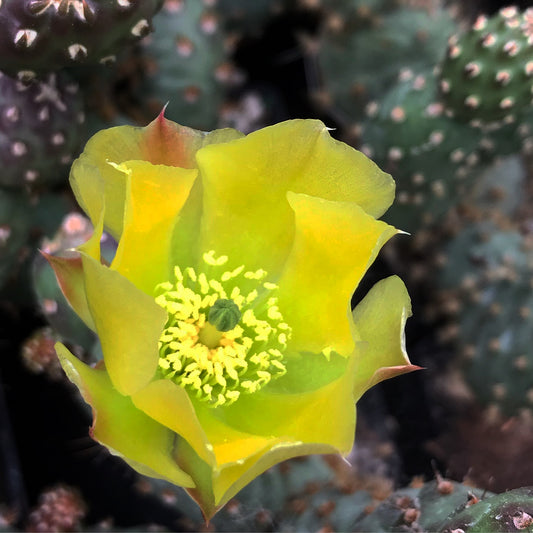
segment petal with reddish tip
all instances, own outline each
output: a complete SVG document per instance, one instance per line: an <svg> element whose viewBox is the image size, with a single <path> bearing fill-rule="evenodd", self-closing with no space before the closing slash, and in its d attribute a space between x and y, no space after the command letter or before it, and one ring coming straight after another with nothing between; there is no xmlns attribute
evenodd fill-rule
<svg viewBox="0 0 533 533"><path fill-rule="evenodd" d="M407 318L411 315L411 308L410 299L404 284L398 276L392 276L375 284L366 296L353 311L355 326L362 340L361 346L356 353L356 371L354 375L354 396L357 401L367 389L383 380L421 368L410 363L405 347L405 340L404 329Z"/></svg>
<svg viewBox="0 0 533 533"><path fill-rule="evenodd" d="M140 144L142 159L152 163L185 168L189 169L196 168L195 156L198 149L207 144L225 142L244 136L241 132L230 128L205 132L182 126L165 118L163 109L158 117L149 124L143 131L142 140Z"/></svg>
<svg viewBox="0 0 533 533"><path fill-rule="evenodd" d="M295 215L295 232L294 243L278 283L279 287L279 306L284 319L292 328L292 336L289 342L289 348L294 351L320 352L328 347L345 356L351 355L354 348L349 307L351 297L359 282L385 242L397 232L395 228L375 219L354 203L332 201L290 192L286 195Z"/></svg>
<svg viewBox="0 0 533 533"><path fill-rule="evenodd" d="M88 307L85 289L82 259L80 255L65 257L57 257L41 252L53 269L62 292L70 305L87 326L95 332L95 326L90 312Z"/></svg>
<svg viewBox="0 0 533 533"><path fill-rule="evenodd" d="M128 280L117 272L106 267L87 255L82 255L87 302L101 343L106 367L113 384L121 394L131 395L147 385L153 377L159 361L158 342L167 318L167 313L155 303L154 299L137 288Z"/></svg>
<svg viewBox="0 0 533 533"><path fill-rule="evenodd" d="M170 278L174 265L170 263L170 259L173 231L181 210L187 199L199 171L160 165L156 165L143 161L129 161L116 166L127 175L127 185L124 227L115 258L111 267L123 275L147 294L152 295L156 285Z"/></svg>
<svg viewBox="0 0 533 533"><path fill-rule="evenodd" d="M214 456L204 430L199 421L192 404L185 390L168 379L152 381L144 388L132 395L132 401L136 406L152 418L175 432L185 439L195 451L201 459L210 464L214 464Z"/></svg>
<svg viewBox="0 0 533 533"><path fill-rule="evenodd" d="M69 378L79 389L86 402L90 404L93 410L93 425L91 429L91 436L108 448L113 453L121 457L144 474L163 479L185 487L195 487L192 478L178 467L172 456L175 434L164 426L156 422L134 406L130 398L120 395L113 386L106 371L90 368L73 356L65 346L59 343L55 345L60 362Z"/></svg>
<svg viewBox="0 0 533 533"><path fill-rule="evenodd" d="M230 129L217 130L207 133L184 127L165 119L162 114L145 128L126 126L120 126L100 131L89 140L82 154L74 163L72 167L70 181L77 200L85 211L92 217L91 213L98 212L104 200L100 191L95 191L95 184L99 179L104 185L103 193L106 206L105 227L117 241L122 233L126 195L126 185L125 174L108 163L120 164L125 161L136 160L144 160L151 163L188 168L195 168L195 153L202 146L213 143L225 142L243 136L240 132Z"/></svg>
<svg viewBox="0 0 533 533"><path fill-rule="evenodd" d="M286 199L286 192L290 190L336 201L355 202L370 215L379 216L388 208L394 198L394 183L391 177L383 172L370 160L352 148L331 138L324 124L315 120L292 120L262 129L232 142L207 146L198 151L197 158L204 185L204 212L201 231L202 249L228 255L232 266L244 264L250 271L261 267L276 277L289 252L294 232L294 216Z"/></svg>

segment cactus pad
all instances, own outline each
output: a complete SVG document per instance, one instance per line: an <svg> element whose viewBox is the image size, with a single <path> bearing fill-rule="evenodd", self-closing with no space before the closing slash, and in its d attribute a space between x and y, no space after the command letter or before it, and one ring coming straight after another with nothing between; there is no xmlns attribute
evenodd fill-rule
<svg viewBox="0 0 533 533"><path fill-rule="evenodd" d="M113 59L114 54L124 45L137 40L151 31L151 18L161 6L162 0L4 0L0 5L0 69L26 80L33 78L40 72L57 70L58 67L90 62L105 62Z"/></svg>
<svg viewBox="0 0 533 533"><path fill-rule="evenodd" d="M533 84L533 7L521 14L516 7L506 7L490 18L480 15L470 31L460 36L455 35L450 38L446 59L442 62L440 88L448 111L459 119L484 124L499 121L511 121L531 107Z"/></svg>

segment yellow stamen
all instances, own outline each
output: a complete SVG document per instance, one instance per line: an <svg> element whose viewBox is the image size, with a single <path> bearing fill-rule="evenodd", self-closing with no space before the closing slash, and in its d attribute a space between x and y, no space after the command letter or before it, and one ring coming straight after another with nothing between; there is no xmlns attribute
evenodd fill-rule
<svg viewBox="0 0 533 533"><path fill-rule="evenodd" d="M242 395L256 392L268 383L286 372L283 353L291 328L285 323L277 305L276 284L261 281L268 275L264 270L249 272L242 266L229 271L223 267L229 259L225 256L215 257L214 251L203 253L204 271L198 271L188 266L182 273L180 267L174 267L175 281L161 283L156 289L155 301L168 312L168 320L159 342L159 368L162 374L187 390L191 395L213 407L232 404ZM209 311L220 300L231 301L241 313L240 320L230 322L232 328L227 331L220 331L208 321Z"/></svg>

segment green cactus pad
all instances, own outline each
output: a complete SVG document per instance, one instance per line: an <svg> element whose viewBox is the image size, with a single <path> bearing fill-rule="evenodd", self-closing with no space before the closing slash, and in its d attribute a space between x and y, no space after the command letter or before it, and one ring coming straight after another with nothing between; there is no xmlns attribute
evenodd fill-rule
<svg viewBox="0 0 533 533"><path fill-rule="evenodd" d="M166 0L162 10L154 19L155 32L142 42L142 49L145 59L145 69L147 77L139 92L139 96L146 102L152 115L159 113L163 106L167 105L165 112L167 118L197 129L210 130L217 126L218 112L222 102L225 84L230 81L234 71L230 64L221 32L218 14L214 10L207 8L204 2L193 0L186 0L178 3Z"/></svg>
<svg viewBox="0 0 533 533"><path fill-rule="evenodd" d="M419 71L432 67L439 60L446 45L446 38L455 31L455 25L448 13L439 9L431 14L424 10L405 7L393 8L391 2L358 1L354 2L322 2L327 10L326 22L318 46L318 65L323 81L322 98L340 119L347 123L353 123L363 115L364 105L370 100L379 99L395 81L401 71L408 69Z"/></svg>
<svg viewBox="0 0 533 533"><path fill-rule="evenodd" d="M81 125L84 121L83 104L79 86L65 74L49 74L45 79L28 84L24 84L0 73L0 115L1 119L0 138L0 161L2 168L0 175L0 186L14 188L29 188L33 189L67 182L70 165L79 152L83 134Z"/></svg>
<svg viewBox="0 0 533 533"><path fill-rule="evenodd" d="M359 532L402 532L411 533L431 531L438 531L449 515L465 508L482 496L483 491L469 487L460 483L439 478L420 487L399 489L369 514L356 522L350 531Z"/></svg>
<svg viewBox="0 0 533 533"><path fill-rule="evenodd" d="M474 24L471 30L461 36L455 35L450 38L446 57L441 66L440 89L448 112L461 120L482 124L500 121L513 121L531 107L533 84L533 35L532 31L533 7L521 14L516 7L506 7L490 18L481 15Z"/></svg>
<svg viewBox="0 0 533 533"><path fill-rule="evenodd" d="M56 71L59 67L79 64L112 61L114 54L126 44L134 42L151 31L151 18L161 6L162 0L9 0L0 3L0 69L24 80L31 79L41 72Z"/></svg>
<svg viewBox="0 0 533 533"><path fill-rule="evenodd" d="M482 168L479 145L483 137L480 132L464 124L456 123L444 114L442 105L437 98L437 82L432 74L418 75L406 72L403 77L389 92L380 103L370 103L367 107L367 118L362 127L362 150L382 168L392 174L396 181L397 189L396 201L386 215L386 219L403 230L413 232L438 220L462 199L471 186L473 177Z"/></svg>
<svg viewBox="0 0 533 533"><path fill-rule="evenodd" d="M3 191L0 188L0 290L10 277L14 277L18 271L23 258L23 248L29 240L29 236L31 225L31 218L27 215L29 208L29 203L25 196L19 193Z"/></svg>
<svg viewBox="0 0 533 533"><path fill-rule="evenodd" d="M451 533L455 531L463 531L467 533L501 533L520 532L529 533L533 532L533 487L524 487L489 497L467 508L448 519L441 527L441 533Z"/></svg>
<svg viewBox="0 0 533 533"><path fill-rule="evenodd" d="M463 357L459 363L465 380L478 402L483 406L496 408L499 413L509 416L523 414L529 421L533 407L533 291L531 283L533 272L533 252L531 244L531 236L525 235L512 228L499 228L494 222L486 221L468 226L453 239L446 248L444 256L446 260L440 279L441 286L448 288L443 294L443 301L456 301L456 342Z"/></svg>

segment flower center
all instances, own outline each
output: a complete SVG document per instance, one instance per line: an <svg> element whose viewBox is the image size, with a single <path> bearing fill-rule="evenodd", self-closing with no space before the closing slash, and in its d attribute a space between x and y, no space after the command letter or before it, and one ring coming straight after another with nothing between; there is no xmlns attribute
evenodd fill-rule
<svg viewBox="0 0 533 533"><path fill-rule="evenodd" d="M246 271L243 265L229 272L223 267L228 259L225 255L217 258L211 250L203 255L203 264L200 273L190 267L181 270L178 266L174 270L175 280L162 283L156 287L156 302L168 312L168 319L159 342L159 367L164 376L186 389L193 396L213 407L232 404L244 393L252 393L258 391L273 379L286 373L283 354L291 330L278 310L275 284L263 281L267 274L263 269L254 272Z"/></svg>

